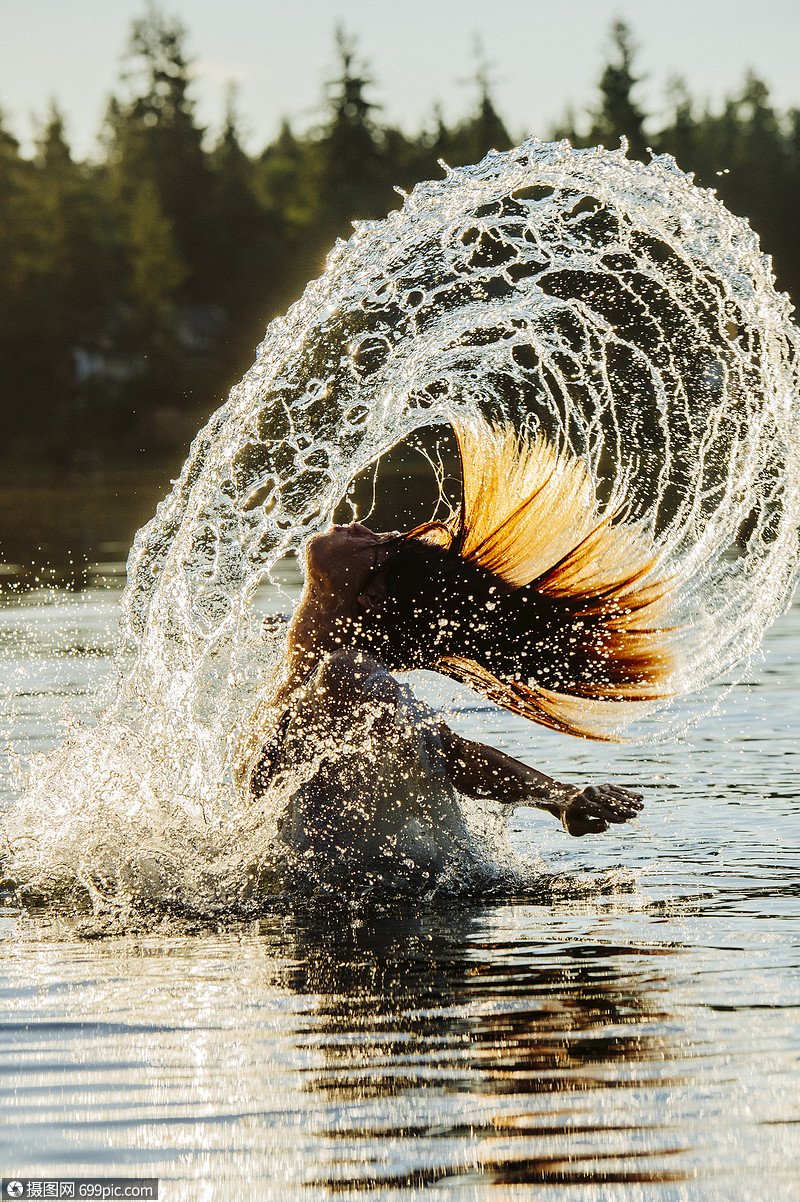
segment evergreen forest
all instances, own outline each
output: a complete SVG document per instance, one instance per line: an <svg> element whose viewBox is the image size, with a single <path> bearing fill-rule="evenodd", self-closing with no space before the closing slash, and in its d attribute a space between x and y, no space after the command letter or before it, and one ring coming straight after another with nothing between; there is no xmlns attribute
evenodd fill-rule
<svg viewBox="0 0 800 1202"><path fill-rule="evenodd" d="M779 287L800 296L800 246L796 231L800 197L800 110L775 111L766 84L751 73L720 108L700 107L679 79L670 86L667 121L658 130L639 104L632 32L620 21L613 26L593 108L550 129L509 130L495 108L486 67L477 68L472 109L450 126L435 112L426 128L412 136L381 122L372 82L352 38L337 35L337 78L326 86L320 123L302 133L285 120L275 140L255 155L243 148L233 92L218 136L213 138L197 122L184 28L152 7L131 29L124 74L108 104L96 160L75 161L56 105L42 122L35 153L26 158L7 122L0 117L0 410L4 432L0 458L77 469L181 450L250 363L268 321L300 294L307 281L319 274L335 237L349 235L353 219L383 217L418 180L441 177L440 158L452 166L478 161L490 148L505 150L529 135L616 147L625 135L632 158L667 151L704 186L713 187L732 211L748 217L772 259Z"/></svg>

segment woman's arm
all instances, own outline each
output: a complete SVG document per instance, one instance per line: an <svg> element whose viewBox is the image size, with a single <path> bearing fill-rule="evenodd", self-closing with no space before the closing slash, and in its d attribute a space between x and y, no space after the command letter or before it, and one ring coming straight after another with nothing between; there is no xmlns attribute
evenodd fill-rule
<svg viewBox="0 0 800 1202"><path fill-rule="evenodd" d="M442 722L438 728L450 778L457 790L468 796L489 798L507 804L523 804L545 810L559 819L569 833L576 836L601 832L613 823L623 823L636 816L643 808L641 796L611 783L582 788L559 782L492 747L460 737ZM325 658L293 703L293 712L311 737L318 737L321 743L335 743L343 730L349 727L359 706L367 702L372 712L372 735L392 737L395 731L395 711L398 683L381 662L363 653L342 649Z"/></svg>
<svg viewBox="0 0 800 1202"><path fill-rule="evenodd" d="M441 722L439 732L451 779L456 788L468 796L491 798L505 804L522 804L543 809L558 818L569 833L576 836L604 831L610 823L622 823L636 816L643 808L642 797L619 786L604 784L582 789L557 781L490 746L462 738Z"/></svg>

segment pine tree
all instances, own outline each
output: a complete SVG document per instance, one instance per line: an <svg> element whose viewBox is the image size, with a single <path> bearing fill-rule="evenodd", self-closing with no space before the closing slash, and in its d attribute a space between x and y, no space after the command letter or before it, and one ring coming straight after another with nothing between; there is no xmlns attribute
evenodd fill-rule
<svg viewBox="0 0 800 1202"><path fill-rule="evenodd" d="M783 201L785 218L780 243L780 248L776 247L776 258L780 257L782 286L792 293L796 301L796 305L800 308L800 246L796 233L796 216L800 209L800 109L793 108L786 114L786 127L785 142L787 158L786 169L786 183Z"/></svg>
<svg viewBox="0 0 800 1202"><path fill-rule="evenodd" d="M351 221L360 218L383 217L392 203L392 187L388 180L390 174L377 128L372 115L376 106L364 95L372 80L356 66L355 43L339 28L336 38L341 74L329 87L328 118L315 145L316 238L331 242L334 235L349 237Z"/></svg>
<svg viewBox="0 0 800 1202"><path fill-rule="evenodd" d="M0 417L4 432L3 452L16 451L30 429L32 410L36 405L41 362L37 355L41 313L36 290L30 287L37 257L36 216L31 209L31 172L20 155L18 141L6 127L0 113L0 331Z"/></svg>
<svg viewBox="0 0 800 1202"><path fill-rule="evenodd" d="M480 40L476 40L475 49L476 68L475 73L475 82L477 94L477 105L474 113L453 130L450 134L452 161L447 160L452 165L478 162L492 149L500 151L509 149L513 144L506 127L495 106L490 83L490 67Z"/></svg>
<svg viewBox="0 0 800 1202"><path fill-rule="evenodd" d="M264 277L275 249L270 243L270 224L268 216L256 193L256 168L241 144L235 107L235 93L232 87L229 91L223 130L210 156L214 177L211 212L214 261L213 291L218 303L223 305L235 321L250 304L254 294L261 295L266 291Z"/></svg>
<svg viewBox="0 0 800 1202"><path fill-rule="evenodd" d="M134 192L129 211L129 220L125 239L131 268L130 295L136 317L136 323L143 331L147 339L157 338L168 330L172 322L172 299L184 281L185 271L177 253L170 220L163 211L157 190L152 180L144 178Z"/></svg>
<svg viewBox="0 0 800 1202"><path fill-rule="evenodd" d="M767 84L749 72L740 93L727 101L720 121L716 125L717 140L714 178L706 181L715 185L724 201L734 212L747 217L758 232L765 250L777 256L776 267L780 283L787 288L797 268L798 258L795 248L796 209L792 201L790 150L779 117L770 103Z"/></svg>
<svg viewBox="0 0 800 1202"><path fill-rule="evenodd" d="M326 248L317 227L325 224L321 209L319 181L320 164L315 142L309 137L297 137L288 121L283 119L277 138L265 148L255 163L254 188L269 231L268 237L274 249L270 272L270 293L261 317L271 316L282 311L298 296L306 282L319 272L319 256Z"/></svg>
<svg viewBox="0 0 800 1202"><path fill-rule="evenodd" d="M672 120L654 140L660 150L672 154L681 168L685 170L697 170L700 147L698 143L698 124L694 114L693 103L686 84L682 78L676 77L668 84L668 97L672 110Z"/></svg>
<svg viewBox="0 0 800 1202"><path fill-rule="evenodd" d="M10 304L12 311L17 302L20 284L25 272L26 198L26 166L20 155L18 141L5 125L2 112L0 114L0 304L4 309Z"/></svg>
<svg viewBox="0 0 800 1202"><path fill-rule="evenodd" d="M261 205L274 219L282 222L282 238L294 243L308 228L314 219L317 199L311 184L313 169L313 148L309 140L296 137L288 120L283 119L277 139L264 149L257 162L255 173L255 188Z"/></svg>
<svg viewBox="0 0 800 1202"><path fill-rule="evenodd" d="M613 149L623 136L627 138L630 157L647 160L647 141L643 129L645 116L634 100L632 93L640 79L632 74L634 52L631 31L624 21L615 21L611 30L612 49L614 56L604 69L599 84L601 96L599 107L592 113L592 124L589 136L590 143L601 143Z"/></svg>
<svg viewBox="0 0 800 1202"><path fill-rule="evenodd" d="M59 109L53 104L47 121L42 128L37 144L36 163L36 186L44 217L43 234L48 244L48 269L56 324L63 329L70 346L96 347L102 341L108 312L114 301L114 277L116 266L109 215L103 201L97 170L75 163L66 139L64 119Z"/></svg>
<svg viewBox="0 0 800 1202"><path fill-rule="evenodd" d="M283 240L284 224L280 208L274 211L267 204L261 190L260 168L242 147L235 104L235 89L230 86L223 129L209 159L215 176L212 200L212 243L215 265L213 283L215 299L224 316L224 330L220 342L221 364L220 389L227 385L260 339L267 317L277 310L282 296L283 279L289 248Z"/></svg>
<svg viewBox="0 0 800 1202"><path fill-rule="evenodd" d="M185 31L178 21L169 21L152 5L144 17L134 22L127 52L128 68L123 78L128 99L112 98L107 109L106 138L112 191L123 208L130 206L143 179L153 183L163 213L171 223L178 254L185 269L185 296L193 301L212 299L213 290L214 258L210 242L213 177L203 146L204 129L197 125L190 90L190 61L184 52Z"/></svg>

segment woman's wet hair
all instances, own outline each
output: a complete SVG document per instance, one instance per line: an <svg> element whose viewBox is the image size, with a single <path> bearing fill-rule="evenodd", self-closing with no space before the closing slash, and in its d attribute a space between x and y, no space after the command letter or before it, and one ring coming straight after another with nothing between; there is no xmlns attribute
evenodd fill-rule
<svg viewBox="0 0 800 1202"><path fill-rule="evenodd" d="M540 439L521 443L510 429L478 424L457 428L462 480L460 505L445 522L429 522L393 542L363 588L359 641L393 669L431 668L466 683L505 708L550 727L593 738L616 738L615 728L630 718L632 709L670 696L669 677L676 670L675 633L664 621L672 583L659 575L656 557L639 526L625 523L613 499L601 513L586 463Z"/></svg>

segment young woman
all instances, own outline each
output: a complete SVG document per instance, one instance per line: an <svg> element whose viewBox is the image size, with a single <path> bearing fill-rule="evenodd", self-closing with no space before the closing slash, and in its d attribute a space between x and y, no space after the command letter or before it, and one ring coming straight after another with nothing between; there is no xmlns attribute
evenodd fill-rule
<svg viewBox="0 0 800 1202"><path fill-rule="evenodd" d="M376 534L357 522L313 536L305 545L305 588L287 631L284 668L268 708L271 738L256 754L249 781L252 799L271 806L280 841L291 859L323 875L342 872L427 881L467 854L468 842L460 796L536 806L557 817L571 835L581 836L633 818L642 808L642 796L610 783L579 788L552 779L491 747L460 737L391 674L426 667L463 681L508 710L553 728L592 738L609 738L630 709L669 695L668 681L676 666L670 646L675 634L663 622L670 591L639 528L622 520L614 496L601 514L586 464L541 440L520 443L512 431L479 423L456 428L461 464L461 503L447 521L427 523L405 535Z"/></svg>

